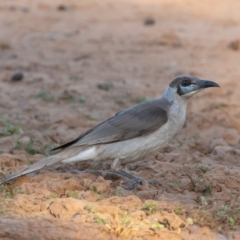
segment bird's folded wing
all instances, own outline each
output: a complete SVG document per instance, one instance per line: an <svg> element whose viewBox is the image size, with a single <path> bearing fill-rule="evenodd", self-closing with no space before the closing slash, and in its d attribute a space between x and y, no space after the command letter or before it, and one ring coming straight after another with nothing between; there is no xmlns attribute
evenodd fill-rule
<svg viewBox="0 0 240 240"><path fill-rule="evenodd" d="M86 132L73 141L65 144L52 150L61 150L67 148L65 147L87 146L99 144L103 144L126 140L145 135L152 133L158 129L167 122L168 119L166 109L166 103L160 100L152 100L135 106L122 111L118 113L113 117L91 129Z"/></svg>

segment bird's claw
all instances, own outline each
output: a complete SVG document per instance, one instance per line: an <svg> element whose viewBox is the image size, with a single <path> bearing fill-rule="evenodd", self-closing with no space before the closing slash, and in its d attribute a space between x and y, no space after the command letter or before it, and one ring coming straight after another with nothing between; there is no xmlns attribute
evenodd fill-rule
<svg viewBox="0 0 240 240"><path fill-rule="evenodd" d="M123 187L127 190L134 190L139 184L143 185L146 180L139 178L136 177L132 175L121 170L118 170L117 173L118 174L124 177L133 181L133 184L131 184L127 186ZM162 184L157 181L153 180L148 180L147 182L151 185L155 187L162 185Z"/></svg>
<svg viewBox="0 0 240 240"><path fill-rule="evenodd" d="M127 190L134 190L139 184L143 185L144 181L144 180L136 178L136 180L134 180L134 183L126 186L124 188ZM155 187L163 185L161 183L155 180L150 180L146 182L150 183L149 184Z"/></svg>

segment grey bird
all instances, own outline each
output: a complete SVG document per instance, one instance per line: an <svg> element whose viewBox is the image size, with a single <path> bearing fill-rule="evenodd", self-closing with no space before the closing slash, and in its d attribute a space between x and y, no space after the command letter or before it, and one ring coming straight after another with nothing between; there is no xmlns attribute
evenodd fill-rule
<svg viewBox="0 0 240 240"><path fill-rule="evenodd" d="M111 165L111 170L116 171L120 174L130 178L134 177L122 171L121 168L125 164L141 160L167 146L174 137L182 128L186 118L187 100L196 93L203 89L211 87L220 87L217 83L211 81L205 80L190 76L181 76L176 78L171 82L161 98L144 102L123 110L119 112L114 116L85 132L76 139L72 141L53 149L53 155L45 158L36 163L6 177L0 181L0 184L51 165L58 163L72 163L80 161L91 161L97 163L107 163Z"/></svg>

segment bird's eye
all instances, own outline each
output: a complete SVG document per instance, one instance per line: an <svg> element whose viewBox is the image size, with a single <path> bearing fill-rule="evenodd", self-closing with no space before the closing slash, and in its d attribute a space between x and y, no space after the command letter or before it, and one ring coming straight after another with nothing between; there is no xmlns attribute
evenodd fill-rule
<svg viewBox="0 0 240 240"><path fill-rule="evenodd" d="M183 80L181 84L181 85L185 87L186 86L190 86L191 85L191 81L189 80Z"/></svg>

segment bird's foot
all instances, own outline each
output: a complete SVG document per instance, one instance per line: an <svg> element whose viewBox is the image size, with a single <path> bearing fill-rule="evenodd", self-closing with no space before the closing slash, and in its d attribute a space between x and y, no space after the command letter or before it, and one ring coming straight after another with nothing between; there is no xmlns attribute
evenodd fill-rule
<svg viewBox="0 0 240 240"><path fill-rule="evenodd" d="M149 182L147 183L155 187L159 186L163 185L162 184L154 180L147 180L136 178L136 181L132 184L128 185L124 187L126 190L134 190L139 184L143 185L144 183L145 182Z"/></svg>
<svg viewBox="0 0 240 240"><path fill-rule="evenodd" d="M133 181L134 183L129 185L125 187L123 187L127 190L134 190L139 184L143 185L146 181L151 185L157 187L157 186L161 186L162 184L154 180L147 180L139 178L136 177L132 175L121 170L118 170L117 173L118 174Z"/></svg>

